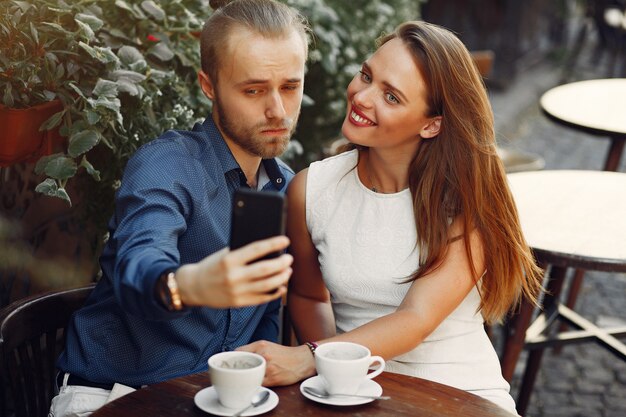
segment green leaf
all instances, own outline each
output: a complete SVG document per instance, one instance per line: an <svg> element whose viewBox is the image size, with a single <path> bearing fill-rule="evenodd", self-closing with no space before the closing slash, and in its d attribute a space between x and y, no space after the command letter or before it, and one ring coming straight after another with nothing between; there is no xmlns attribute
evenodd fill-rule
<svg viewBox="0 0 626 417"><path fill-rule="evenodd" d="M120 0L116 0L115 3L116 6L129 12L136 18L140 20L146 19L146 17L141 11L139 8L130 6L126 1Z"/></svg>
<svg viewBox="0 0 626 417"><path fill-rule="evenodd" d="M63 154L61 153L58 153L54 154L42 157L39 159L35 167L35 172L38 176L44 173L46 165L52 160L63 156Z"/></svg>
<svg viewBox="0 0 626 417"><path fill-rule="evenodd" d="M315 101L309 96L305 94L303 94L302 101L302 106L304 107L313 106L315 103Z"/></svg>
<svg viewBox="0 0 626 417"><path fill-rule="evenodd" d="M43 194L47 196L56 197L61 199L67 202L71 207L71 201L67 193L63 187L59 188L57 183L54 179L48 178L36 186L35 191Z"/></svg>
<svg viewBox="0 0 626 417"><path fill-rule="evenodd" d="M81 31L83 34L86 40L90 41L94 39L95 38L95 34L94 32L89 25L79 20L75 19L76 22L81 29Z"/></svg>
<svg viewBox="0 0 626 417"><path fill-rule="evenodd" d="M85 95L84 94L80 88L73 82L71 82L67 85L81 97L84 99L86 99Z"/></svg>
<svg viewBox="0 0 626 417"><path fill-rule="evenodd" d="M120 92L125 92L131 95L132 96L138 96L139 94L139 90L137 86L132 82L127 79L121 79L117 81L117 85Z"/></svg>
<svg viewBox="0 0 626 417"><path fill-rule="evenodd" d="M120 62L116 55L112 52L110 48L96 47L92 47L85 43L80 40L79 46L84 50L92 57L103 63Z"/></svg>
<svg viewBox="0 0 626 417"><path fill-rule="evenodd" d="M63 28L63 27L56 23L48 22L42 22L39 24L53 28L63 34L68 35L73 35L72 32L70 32Z"/></svg>
<svg viewBox="0 0 626 417"><path fill-rule="evenodd" d="M145 60L142 54L137 48L130 46L126 45L121 47L118 51L117 55L121 62L126 65L130 65L141 60Z"/></svg>
<svg viewBox="0 0 626 417"><path fill-rule="evenodd" d="M119 114L121 104L119 99L115 98L111 100L106 97L102 96L95 100L89 98L88 101L91 106L96 109L100 107L106 109L111 110Z"/></svg>
<svg viewBox="0 0 626 417"><path fill-rule="evenodd" d="M39 131L50 130L58 126L62 120L63 117L66 112L65 108L64 110L61 111L56 113L43 123L39 129Z"/></svg>
<svg viewBox="0 0 626 417"><path fill-rule="evenodd" d="M39 44L39 38L37 29L35 27L31 21L30 26L30 28L31 34L35 43L35 44Z"/></svg>
<svg viewBox="0 0 626 417"><path fill-rule="evenodd" d="M44 171L46 175L55 179L62 180L72 177L76 174L77 168L76 164L74 160L70 158L62 156L54 159L49 162L45 167Z"/></svg>
<svg viewBox="0 0 626 417"><path fill-rule="evenodd" d="M47 101L50 101L56 98L57 94L48 90L44 90L43 93L43 94Z"/></svg>
<svg viewBox="0 0 626 417"><path fill-rule="evenodd" d="M3 98L3 104L8 107L10 108L14 106L14 99L13 97L11 84L7 84L6 87Z"/></svg>
<svg viewBox="0 0 626 417"><path fill-rule="evenodd" d="M72 205L71 200L69 196L64 188L59 188L55 194L54 197L60 198L61 199L67 202L70 206Z"/></svg>
<svg viewBox="0 0 626 417"><path fill-rule="evenodd" d="M86 113L87 120L91 126L97 123L101 118L100 114L91 110L87 110Z"/></svg>
<svg viewBox="0 0 626 417"><path fill-rule="evenodd" d="M168 46L163 42L159 42L154 46L150 49L148 53L155 56L163 61L167 61L171 60L174 56L174 54Z"/></svg>
<svg viewBox="0 0 626 417"><path fill-rule="evenodd" d="M146 76L140 73L134 71L122 70L117 70L112 72L113 78L117 80L124 80L128 81L132 83L139 83L145 80Z"/></svg>
<svg viewBox="0 0 626 417"><path fill-rule="evenodd" d="M93 167L91 163L89 163L85 155L82 159L80 165L80 166L86 169L87 173L91 175L96 181L101 181L100 172Z"/></svg>
<svg viewBox="0 0 626 417"><path fill-rule="evenodd" d="M77 13L74 18L77 22L79 21L83 23L88 25L93 31L98 31L105 24L102 20L95 16L91 14L83 13Z"/></svg>
<svg viewBox="0 0 626 417"><path fill-rule="evenodd" d="M114 28L113 28L109 30L109 32L112 36L126 40L131 41L127 35L122 31L118 29Z"/></svg>
<svg viewBox="0 0 626 417"><path fill-rule="evenodd" d="M76 157L88 151L96 145L99 141L99 135L97 131L91 130L86 130L75 134L70 137L69 142L68 152L71 157Z"/></svg>
<svg viewBox="0 0 626 417"><path fill-rule="evenodd" d="M117 97L118 89L116 83L110 80L98 79L98 80L92 94L101 97L113 98Z"/></svg>
<svg viewBox="0 0 626 417"><path fill-rule="evenodd" d="M98 54L96 50L97 49L95 49L81 41L80 40L79 45L83 50L84 50L93 58L99 59L98 58Z"/></svg>
<svg viewBox="0 0 626 417"><path fill-rule="evenodd" d="M58 190L58 186L55 180L51 179L52 178L48 178L36 186L35 191L49 196L51 195L54 196Z"/></svg>
<svg viewBox="0 0 626 417"><path fill-rule="evenodd" d="M127 11L131 13L133 13L133 11L130 5L124 1L122 0L116 0L115 3L116 6Z"/></svg>
<svg viewBox="0 0 626 417"><path fill-rule="evenodd" d="M32 4L31 4L27 1L14 1L15 4L19 6L19 7L23 13L26 13L31 6L32 8Z"/></svg>
<svg viewBox="0 0 626 417"><path fill-rule="evenodd" d="M164 11L155 3L151 0L146 0L141 3L141 7L148 13L157 20L159 21L163 21L164 20L166 16Z"/></svg>
<svg viewBox="0 0 626 417"><path fill-rule="evenodd" d="M115 62L119 63L119 60L117 56L112 52L111 48L107 47L95 47L98 52L98 57L99 61L106 64L107 63Z"/></svg>

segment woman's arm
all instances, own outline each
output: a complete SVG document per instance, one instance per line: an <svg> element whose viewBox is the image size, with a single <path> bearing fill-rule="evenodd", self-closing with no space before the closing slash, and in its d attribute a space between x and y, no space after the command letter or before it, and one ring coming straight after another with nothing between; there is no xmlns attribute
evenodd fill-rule
<svg viewBox="0 0 626 417"><path fill-rule="evenodd" d="M472 289L484 269L484 254L479 234L475 230L470 233L470 246L475 270L479 276L473 276L468 257L466 253L464 239L459 239L451 243L440 267L428 275L413 282L402 303L395 312L375 320L344 334L323 340L320 342L337 341L350 341L368 346L373 354L389 359L410 351L418 345L444 321L461 303ZM458 220L452 226L450 236L462 235L462 228Z"/></svg>
<svg viewBox="0 0 626 417"><path fill-rule="evenodd" d="M306 189L307 169L297 174L290 184L288 191L288 201L287 234L291 241L290 252L294 258L292 277L289 284L288 297L288 308L298 340L302 342L319 340L335 336L335 322L330 303L330 296L324 284L318 259L318 253L312 242L306 223Z"/></svg>
<svg viewBox="0 0 626 417"><path fill-rule="evenodd" d="M484 270L484 254L479 234L475 230L470 233L470 245L474 266L472 270L465 248L465 241L461 238L451 243L440 267L428 275L414 281L401 304L395 312L375 320L346 333L316 340L320 343L335 341L350 341L367 346L373 354L389 359L405 353L416 347L431 333L456 309L470 292ZM259 342L243 349L257 352L265 356L269 363L264 385L284 385L293 383L312 375L314 371L314 362L313 357L305 346L301 346L289 348L264 342ZM462 235L462 228L459 221L455 221L452 226L450 236ZM307 291L309 287L298 286L294 281L293 285L301 291ZM301 319L306 320L306 315L299 314ZM316 291L320 291L316 286L310 289ZM473 276L473 271L477 271L478 276Z"/></svg>
<svg viewBox="0 0 626 417"><path fill-rule="evenodd" d="M288 290L288 308L299 341L313 341L330 338L335 335L335 323L328 292L323 281L318 260L318 253L313 244L306 223L306 209L305 202L307 169L297 174L291 182L287 193L288 201L287 234L291 241L290 251L294 258L293 271ZM314 358L307 346L289 347L265 341L259 341L237 349L259 353L264 356L267 362L266 374L263 385L268 386L292 384L315 374L315 365Z"/></svg>

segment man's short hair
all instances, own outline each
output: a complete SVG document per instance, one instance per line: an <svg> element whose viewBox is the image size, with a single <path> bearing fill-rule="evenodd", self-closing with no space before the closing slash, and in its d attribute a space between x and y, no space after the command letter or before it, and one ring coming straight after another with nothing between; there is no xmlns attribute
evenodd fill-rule
<svg viewBox="0 0 626 417"><path fill-rule="evenodd" d="M217 76L221 58L227 49L229 37L233 28L237 26L242 27L268 38L276 38L288 36L294 31L302 37L304 46L305 58L308 53L308 36L310 29L304 17L296 10L282 3L272 0L246 0L220 1L212 0L211 4L216 9L204 25L201 37L201 61L202 71L206 73L214 83L217 83Z"/></svg>

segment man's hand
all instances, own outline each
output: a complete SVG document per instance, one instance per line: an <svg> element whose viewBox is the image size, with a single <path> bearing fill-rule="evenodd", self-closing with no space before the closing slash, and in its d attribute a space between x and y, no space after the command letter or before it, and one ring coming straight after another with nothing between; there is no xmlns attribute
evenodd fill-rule
<svg viewBox="0 0 626 417"><path fill-rule="evenodd" d="M176 271L176 277L183 304L187 306L206 306L217 308L239 307L262 304L280 297L286 293L286 286L292 272L291 266L293 259L291 255L285 254L273 259L249 263L270 253L283 250L289 245L289 239L284 236L279 236L251 243L239 249L231 251L227 248L212 254L198 263L184 265Z"/></svg>
<svg viewBox="0 0 626 417"><path fill-rule="evenodd" d="M240 347L235 350L253 352L261 355L267 360L267 366L263 386L277 386L290 385L315 374L315 360L308 347L305 345L294 347L285 346L266 341L258 341L251 344Z"/></svg>

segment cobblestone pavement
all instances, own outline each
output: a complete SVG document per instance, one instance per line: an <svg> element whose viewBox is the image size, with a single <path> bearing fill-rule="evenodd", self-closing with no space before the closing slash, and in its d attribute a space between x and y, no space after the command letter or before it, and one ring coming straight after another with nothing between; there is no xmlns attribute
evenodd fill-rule
<svg viewBox="0 0 626 417"><path fill-rule="evenodd" d="M576 169L601 170L610 140L601 137L588 135L556 124L548 119L541 113L538 103L539 97L548 89L561 83L562 69L553 63L543 62L521 72L511 86L503 91L490 91L490 96L496 119L496 130L499 143L502 147L516 149L541 155L545 160L545 169ZM565 346L559 355L549 349L545 352L526 417L626 417L626 363L594 343ZM616 326L626 324L626 274L588 272L578 297L576 310L599 326ZM577 61L572 81L606 77L606 67L602 60L593 60L584 53ZM516 399L526 354L521 355L512 384L512 394ZM622 159L619 170L626 173L626 154Z"/></svg>

